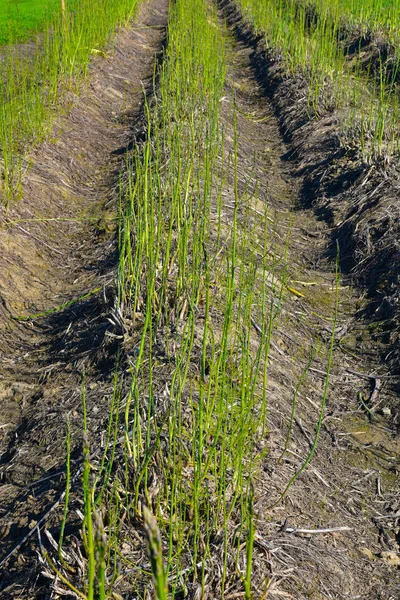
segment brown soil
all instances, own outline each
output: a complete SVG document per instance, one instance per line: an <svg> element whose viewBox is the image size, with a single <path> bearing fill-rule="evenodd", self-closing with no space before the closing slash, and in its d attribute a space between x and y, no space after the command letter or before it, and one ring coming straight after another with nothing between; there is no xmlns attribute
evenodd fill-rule
<svg viewBox="0 0 400 600"><path fill-rule="evenodd" d="M0 596L7 599L23 593L30 597L29 587L31 563L21 556L15 564L1 562L52 505L62 490L63 464L65 460L65 421L71 419L72 431L81 431L82 418L80 389L83 368L88 380L89 395L96 398L89 420L97 431L101 428L112 388L110 381L121 340L121 322L116 309L116 283L118 204L119 177L127 152L143 128L143 89L151 91L155 58L162 49L166 33L168 0L153 0L144 3L134 24L129 28L119 31L106 56L93 61L88 79L78 95L70 93L64 96L63 115L56 120L44 143L35 149L27 159L22 199L8 210L1 209L0 242L0 453L0 506L1 571ZM16 318L51 311L47 318L20 322ZM54 310L71 301L71 305L61 310ZM80 434L72 446L81 445Z"/></svg>

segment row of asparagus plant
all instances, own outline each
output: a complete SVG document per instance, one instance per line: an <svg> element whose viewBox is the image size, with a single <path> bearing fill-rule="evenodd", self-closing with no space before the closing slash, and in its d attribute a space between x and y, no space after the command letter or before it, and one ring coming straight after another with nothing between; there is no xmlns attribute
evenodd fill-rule
<svg viewBox="0 0 400 600"><path fill-rule="evenodd" d="M145 136L127 156L127 168L121 179L121 220L119 232L118 300L125 327L124 364L117 365L109 419L101 457L92 450L86 424L88 410L84 383L83 541L87 563L86 572L79 583L73 579L60 542L58 560L46 557L64 584L85 600L117 598L124 592L142 599L154 594L158 600L188 596L188 590L197 597L224 597L231 586L240 587L247 600L268 591L269 579L265 573L253 574L253 553L256 528L254 505L255 481L269 449L266 443L271 342L284 307L287 283L290 226L285 240L278 233L278 222L270 217L268 204L248 182L240 181L239 146L235 97L226 94L226 37L211 3L206 0L175 0L170 6L167 47L163 61L155 70L155 94L145 101ZM221 120L221 103L230 103L230 118ZM143 539L147 539L149 562L143 559ZM328 373L321 411L323 416L329 378ZM295 393L294 402L305 377L304 372ZM131 553L120 550L128 540ZM67 491L73 479L68 475Z"/></svg>
<svg viewBox="0 0 400 600"><path fill-rule="evenodd" d="M347 23L358 28L362 31L376 33L384 36L390 43L397 44L399 40L400 12L400 4L399 0L300 0L312 10L316 10L320 13L326 13L332 18L343 23Z"/></svg>
<svg viewBox="0 0 400 600"><path fill-rule="evenodd" d="M315 113L336 109L341 116L341 123L344 134L358 140L366 158L383 156L387 158L399 153L399 96L396 84L397 69L387 69L387 65L381 60L372 74L370 70L365 71L360 52L356 52L352 60L348 59L346 45L342 43L343 23L348 12L341 2L334 7L322 0L314 2L300 2L296 0L268 0L262 3L255 0L236 0L245 17L253 23L257 30L264 33L269 48L280 55L289 74L306 77L309 85L309 102L310 112ZM380 13L375 12L377 20ZM358 4L353 2L353 8Z"/></svg>
<svg viewBox="0 0 400 600"><path fill-rule="evenodd" d="M136 514L142 504L150 507L161 531L162 547L145 511L152 556L164 555L165 567L152 568L158 598L175 597L190 582L197 582L203 595L212 560L212 537L222 531L222 570L218 593L223 595L229 571L231 523L235 514L244 532L249 534L254 434L260 423L256 408L261 400L256 384L265 352L265 335L259 351L258 365L248 350L252 299L255 285L255 273L245 274L241 262L237 216L241 199L235 181L232 200L234 206L228 229L223 226L223 194L227 168L235 170L236 146L231 157L224 154L224 136L220 129L219 112L225 77L225 56L224 39L213 12L204 0L176 0L171 9L167 55L161 71L160 90L147 122L147 141L134 157L127 189L127 205L121 238L120 299L132 317L133 327L140 325L135 343L136 353L132 365L132 382L125 409L125 464L132 467L126 469L123 489L132 489L132 495L126 499L132 512ZM250 590L250 560L246 588Z"/></svg>

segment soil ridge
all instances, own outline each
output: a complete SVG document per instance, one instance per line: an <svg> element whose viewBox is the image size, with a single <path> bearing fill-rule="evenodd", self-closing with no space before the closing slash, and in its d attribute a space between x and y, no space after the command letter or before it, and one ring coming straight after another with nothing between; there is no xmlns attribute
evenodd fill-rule
<svg viewBox="0 0 400 600"><path fill-rule="evenodd" d="M223 10L230 25L235 28L236 34L254 49L251 59L255 68L259 83L271 101L280 123L282 134L289 148L287 156L296 165L295 172L302 182L301 197L304 206L313 206L318 216L326 221L331 228L330 242L327 249L327 256L335 257L339 242L341 271L348 276L350 282L365 291L368 302L363 314L370 323L371 339L380 349L382 359L393 378L395 389L400 390L400 335L400 206L398 200L400 181L399 165L395 162L388 164L378 160L371 164L365 161L355 140L353 144L344 141L340 134L340 114L334 111L320 116L310 114L308 107L307 82L300 77L293 77L286 74L280 59L267 45L262 34L255 32L251 24L244 19L238 6L233 0L217 0Z"/></svg>

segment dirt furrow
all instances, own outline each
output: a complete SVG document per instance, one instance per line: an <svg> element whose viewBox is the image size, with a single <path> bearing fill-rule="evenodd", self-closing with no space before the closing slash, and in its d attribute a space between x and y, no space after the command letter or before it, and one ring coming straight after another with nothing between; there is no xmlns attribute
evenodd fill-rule
<svg viewBox="0 0 400 600"><path fill-rule="evenodd" d="M285 498L279 497L286 485L304 462L313 445L321 403L326 369L326 357L319 356L309 372L297 402L293 431L287 452L283 452L295 390L310 348L327 344L332 324L335 262L325 250L330 243L330 229L315 214L313 208L304 208L302 197L306 176L290 149L298 142L294 133L290 145L283 141L280 122L276 117L276 108L268 99L254 48L240 33L240 22L231 18L228 86L223 112L227 140L233 139L233 108L231 99L235 97L239 143L239 179L242 191L250 190L268 204L283 245L288 229L292 231L289 243L289 282L286 302L271 352L269 371L269 425L268 445L270 452L256 484L255 503L257 530L253 580L261 592L265 585L265 572L269 578L269 597L310 598L395 598L400 591L400 578L395 566L390 566L390 556L398 547L398 476L400 449L399 442L383 411L376 408L372 419L360 403L360 398L371 399L378 384L377 398L381 409L394 404L395 398L388 379L362 377L362 373L385 373L379 361L379 350L366 341L365 322L359 319L365 300L345 285L340 286L338 324L336 332L330 388L317 450L310 464L295 482ZM228 3L220 2L221 20L229 18ZM328 533L306 533L327 528ZM260 216L264 211L261 204L258 208Z"/></svg>
<svg viewBox="0 0 400 600"><path fill-rule="evenodd" d="M399 235L400 213L398 200L399 170L397 159L388 164L383 160L367 161L362 154L359 141L344 139L341 133L342 114L339 108L320 115L313 114L309 111L307 82L304 78L286 73L281 57L268 47L262 34L255 32L250 23L243 20L237 3L232 0L219 0L219 5L224 8L226 17L238 36L252 48L252 61L256 68L258 80L272 104L279 121L281 132L288 147L288 155L294 162L298 179L301 183L301 198L304 206L313 207L318 217L326 222L331 231L326 253L334 256L339 241L341 268L351 285L356 285L365 292L368 301L364 304L362 317L368 328L366 336L367 346L372 343L380 349L382 361L386 362L393 378L393 384L398 392L399 380L399 271ZM394 425L399 422L398 400L393 406Z"/></svg>
<svg viewBox="0 0 400 600"><path fill-rule="evenodd" d="M0 403L0 564L57 500L63 488L65 453L65 423L70 419L72 431L78 431L77 446L82 432L81 393L82 371L86 373L89 396L96 398L90 419L93 429L101 430L112 391L112 375L121 339L121 324L116 307L116 290L118 203L120 175L126 155L137 136L143 133L143 94L152 91L155 58L165 43L169 0L151 0L144 2L134 23L119 32L105 56L94 59L88 80L78 94L65 94L63 115L55 121L44 142L27 159L21 199L8 210L1 213L0 246ZM30 576L36 577L37 571L28 549L26 558L22 549L8 562L1 565L0 598L30 597ZM40 592L41 581L35 584L35 594ZM24 319L40 313L42 318ZM77 456L73 447L73 465Z"/></svg>

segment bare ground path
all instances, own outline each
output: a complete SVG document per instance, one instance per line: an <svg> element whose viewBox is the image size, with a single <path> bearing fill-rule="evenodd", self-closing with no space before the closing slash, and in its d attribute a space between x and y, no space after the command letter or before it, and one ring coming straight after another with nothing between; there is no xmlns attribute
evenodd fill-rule
<svg viewBox="0 0 400 600"><path fill-rule="evenodd" d="M64 114L56 120L45 141L27 158L27 171L24 177L22 198L7 211L1 209L0 250L0 563L55 502L59 495L65 452L65 422L68 415L73 429L81 421L80 394L82 370L87 372L89 389L98 399L94 419L102 422L101 406L107 406L112 387L110 380L119 344L120 324L115 313L117 250L118 193L120 172L131 143L143 130L143 92L152 90L155 56L161 51L165 40L169 0L149 0L143 4L133 24L119 32L105 57L98 57L93 62L88 80L78 94L66 93ZM17 552L13 560L1 566L0 598L30 597L30 572L35 579L35 567ZM47 318L25 322L14 319L44 312L51 312ZM41 582L35 586L35 593L40 593ZM72 305L56 310L68 303Z"/></svg>

